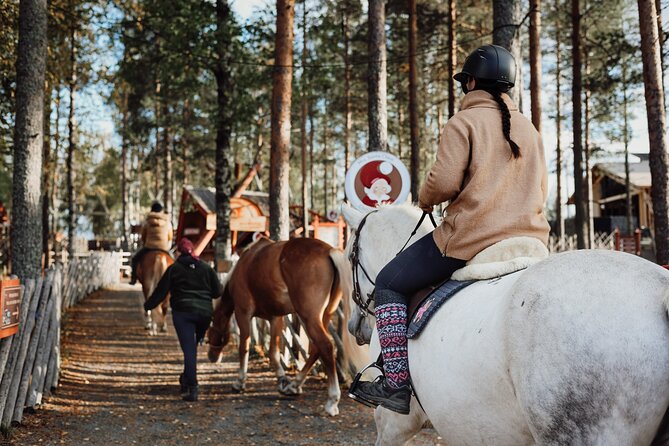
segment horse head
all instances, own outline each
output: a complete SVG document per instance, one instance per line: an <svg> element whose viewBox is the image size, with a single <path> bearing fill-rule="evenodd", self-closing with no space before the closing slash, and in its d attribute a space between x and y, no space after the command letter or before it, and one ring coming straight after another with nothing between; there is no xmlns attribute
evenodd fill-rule
<svg viewBox="0 0 669 446"><path fill-rule="evenodd" d="M354 231L346 246L346 253L353 267L354 291L352 297L356 304L357 311L353 310L348 325L348 329L356 338L359 344L364 343L369 343L374 325L373 318L367 316L371 315L374 309L373 294L375 279L379 272L402 248L406 242L412 243L431 231L432 227L428 221L424 221L413 237L409 241L410 236L420 219L422 210L409 204L403 205L386 205L366 214L344 203L341 208L343 216L350 228Z"/></svg>
<svg viewBox="0 0 669 446"><path fill-rule="evenodd" d="M226 285L222 296L221 301L214 311L212 322L208 330L207 335L209 345L208 358L211 362L220 362L222 358L222 351L225 346L229 342L230 334L229 324L232 313L234 309L232 298Z"/></svg>

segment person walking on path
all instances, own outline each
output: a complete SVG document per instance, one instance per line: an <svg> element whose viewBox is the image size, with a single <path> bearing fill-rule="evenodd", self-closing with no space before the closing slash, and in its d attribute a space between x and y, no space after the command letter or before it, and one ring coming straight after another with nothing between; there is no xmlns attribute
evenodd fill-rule
<svg viewBox="0 0 669 446"><path fill-rule="evenodd" d="M162 204L156 201L152 204L150 212L146 216L141 233L142 248L132 257L132 262L131 279L130 284L134 285L137 280L136 269L144 254L151 250L161 250L166 252L170 249L173 236L173 229L168 214L164 213Z"/></svg>
<svg viewBox="0 0 669 446"><path fill-rule="evenodd" d="M191 241L183 237L179 242L177 248L180 255L174 264L169 267L160 280L154 291L144 305L144 310L149 311L156 307L170 294L173 322L184 357L184 369L179 378L182 397L187 401L197 401L198 397L197 366L197 345L203 338L210 324L213 311L212 300L220 297L223 293L223 287L213 269L193 253L194 247Z"/></svg>

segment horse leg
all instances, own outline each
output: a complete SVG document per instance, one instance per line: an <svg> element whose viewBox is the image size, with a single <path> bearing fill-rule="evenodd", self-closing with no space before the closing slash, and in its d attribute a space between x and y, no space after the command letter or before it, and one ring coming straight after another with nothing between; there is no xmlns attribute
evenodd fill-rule
<svg viewBox="0 0 669 446"><path fill-rule="evenodd" d="M155 314L160 310L156 309L154 310L150 310L145 312L145 329L148 330L150 335L157 335L157 326L155 322L154 323ZM143 280L142 285L143 293L145 297L145 301L150 296L152 292L154 287L150 280Z"/></svg>
<svg viewBox="0 0 669 446"><path fill-rule="evenodd" d="M376 446L403 446L409 442L416 434L418 434L428 420L426 415L415 398L411 398L411 407L409 415L402 415L379 406L375 409L374 416L377 432Z"/></svg>
<svg viewBox="0 0 669 446"><path fill-rule="evenodd" d="M247 376L250 343L250 330L251 316L242 314L239 312L235 312L237 322L239 330L239 359L240 363L238 380L233 383L233 389L239 392L245 391Z"/></svg>
<svg viewBox="0 0 669 446"><path fill-rule="evenodd" d="M281 365L280 358L281 332L282 333L284 326L283 317L281 316L270 319L270 349L269 353L270 365L276 374L279 393L288 394L286 389L288 388L290 383L286 376L285 371Z"/></svg>
<svg viewBox="0 0 669 446"><path fill-rule="evenodd" d="M160 327L160 332L162 333L166 333L167 331L167 316L169 305L169 301L167 298L161 303L160 308L160 314L158 326Z"/></svg>
<svg viewBox="0 0 669 446"><path fill-rule="evenodd" d="M338 404L341 394L338 381L335 358L335 349L332 341L322 324L320 320L312 320L303 319L307 333L311 342L315 346L314 350L310 346L310 355L305 365L296 377L294 384L299 389L306 379L307 375L317 359L320 358L323 364L328 380L328 398L325 404L325 412L334 417L339 414Z"/></svg>

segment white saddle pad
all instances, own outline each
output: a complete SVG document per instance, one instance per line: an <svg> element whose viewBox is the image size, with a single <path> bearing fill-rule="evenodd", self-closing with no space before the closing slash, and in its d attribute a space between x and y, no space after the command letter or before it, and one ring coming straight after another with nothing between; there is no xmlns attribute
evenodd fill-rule
<svg viewBox="0 0 669 446"><path fill-rule="evenodd" d="M466 266L458 270L450 278L458 281L470 280L483 280L502 276L526 268L549 256L548 248L538 239L531 237L513 237L494 244L480 252L469 261Z"/></svg>

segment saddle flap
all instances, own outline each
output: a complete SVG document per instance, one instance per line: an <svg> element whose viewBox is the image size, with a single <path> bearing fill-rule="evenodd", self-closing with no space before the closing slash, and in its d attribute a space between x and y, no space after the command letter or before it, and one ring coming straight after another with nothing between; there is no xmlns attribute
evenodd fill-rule
<svg viewBox="0 0 669 446"><path fill-rule="evenodd" d="M432 316L442 305L459 291L475 282L475 280L462 281L450 280L445 282L440 286L436 288L423 299L410 321L407 330L407 338L410 339L416 338L427 324L427 323Z"/></svg>

